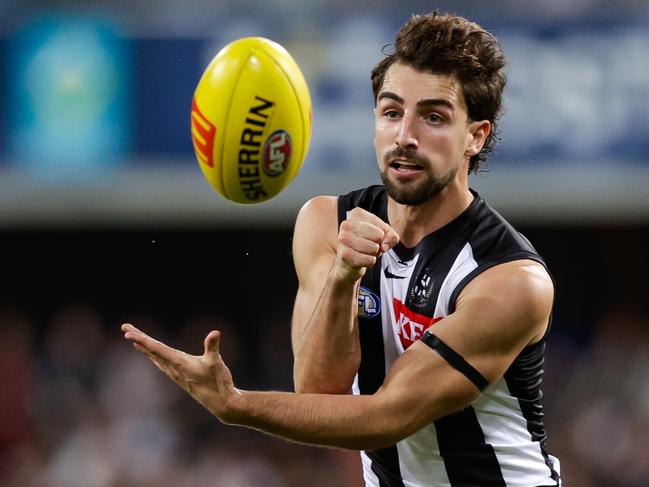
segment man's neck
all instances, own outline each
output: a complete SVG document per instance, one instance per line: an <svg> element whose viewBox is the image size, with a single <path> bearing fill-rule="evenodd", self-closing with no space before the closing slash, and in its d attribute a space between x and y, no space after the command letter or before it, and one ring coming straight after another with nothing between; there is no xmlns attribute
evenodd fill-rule
<svg viewBox="0 0 649 487"><path fill-rule="evenodd" d="M414 206L400 204L388 197L388 218L390 224L398 234L403 245L409 248L416 246L425 236L441 228L455 219L468 208L474 198L473 194L469 191L467 183L463 184L456 180L448 186L434 198L420 205Z"/></svg>

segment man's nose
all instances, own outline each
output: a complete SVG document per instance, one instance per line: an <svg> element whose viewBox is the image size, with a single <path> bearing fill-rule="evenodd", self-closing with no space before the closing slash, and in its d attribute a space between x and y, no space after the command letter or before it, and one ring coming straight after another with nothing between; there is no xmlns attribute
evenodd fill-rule
<svg viewBox="0 0 649 487"><path fill-rule="evenodd" d="M418 138L416 133L415 120L411 117L404 116L401 121L395 140L396 145L402 148L409 148L418 149Z"/></svg>

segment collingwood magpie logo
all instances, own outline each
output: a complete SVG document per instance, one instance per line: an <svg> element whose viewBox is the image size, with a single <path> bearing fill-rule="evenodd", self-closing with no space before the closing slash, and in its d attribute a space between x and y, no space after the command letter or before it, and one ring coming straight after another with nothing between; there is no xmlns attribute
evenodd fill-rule
<svg viewBox="0 0 649 487"><path fill-rule="evenodd" d="M433 278L425 271L424 271L417 280L410 293L410 299L412 304L417 307L424 307L428 302L432 293L434 282Z"/></svg>
<svg viewBox="0 0 649 487"><path fill-rule="evenodd" d="M358 314L359 318L369 319L374 317L380 313L380 300L378 296L362 285L359 290L358 299Z"/></svg>

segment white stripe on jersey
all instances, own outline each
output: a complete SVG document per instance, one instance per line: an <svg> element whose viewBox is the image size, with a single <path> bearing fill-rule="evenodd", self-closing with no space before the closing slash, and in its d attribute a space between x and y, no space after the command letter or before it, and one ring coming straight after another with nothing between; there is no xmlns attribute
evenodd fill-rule
<svg viewBox="0 0 649 487"><path fill-rule="evenodd" d="M375 473L373 472L371 467L372 461L363 450L360 453L362 465L363 474L365 485L365 487L380 487L380 483L379 479Z"/></svg>
<svg viewBox="0 0 649 487"><path fill-rule="evenodd" d="M434 424L430 424L411 436L397 443L400 470L404 486L409 487L433 486L440 487L451 487L442 458L439 454L439 448Z"/></svg>
<svg viewBox="0 0 649 487"><path fill-rule="evenodd" d="M549 485L557 485L550 477L551 472L545 463L539 442L534 442L527 428L527 423L519 404L518 399L512 396L504 378L483 391L481 397L472 405L480 424L487 443L491 444L498 459L503 477L508 487L521 487Z"/></svg>
<svg viewBox="0 0 649 487"><path fill-rule="evenodd" d="M383 257L381 277L381 297L397 297L404 303L412 273L420 256L418 254L408 262L402 262L398 257L394 250L390 249ZM398 338L399 326L395 318L394 303L392 299L382 299L381 307L385 361L385 372L387 372L394 362L404 351L402 344ZM385 275L384 269L389 269L389 271L402 279L396 279L394 278L388 279Z"/></svg>
<svg viewBox="0 0 649 487"><path fill-rule="evenodd" d="M455 289L466 276L479 266L473 256L473 251L471 246L468 242L459 253L444 281L440 290L435 310L435 317L446 316L449 314L449 308L451 296Z"/></svg>
<svg viewBox="0 0 649 487"><path fill-rule="evenodd" d="M440 455L434 425L430 424L415 434L397 443L397 448L401 473L405 487L417 487L431 485L442 487L451 487ZM403 352L403 346L398 338L399 326L396 320L393 301L384 297L393 297L405 302L411 277L419 257L419 253L409 262L402 262L394 251L390 250L383 255L381 278L381 308L386 372ZM435 317L447 316L449 302L452 292L464 277L477 267L470 244L467 243L458 255L450 271L444 281L437 301ZM362 451L361 455L366 487L378 486L373 479L370 483L367 478L375 479L376 475L372 472L370 459ZM384 271L387 267L392 274L401 278L386 278ZM359 393L356 376L353 388L354 395Z"/></svg>
<svg viewBox="0 0 649 487"><path fill-rule="evenodd" d="M405 487L418 487L432 485L443 487L451 487L442 458L439 454L439 448L434 424L430 424L411 436L397 443L397 449L399 453L399 464ZM442 285L435 307L435 318L447 316L450 297L455 288L465 276L477 267L477 263L474 259L471 246L468 242L460 252L454 262ZM383 289L383 283L389 280L382 275L382 295L399 297L404 303L407 295L408 282L402 283L404 290L394 290ZM397 342L397 347L402 350L401 343L396 334L391 337L393 342ZM388 316L394 322L394 311ZM386 364L390 357L386 356ZM418 255L412 261L417 261ZM386 314L382 319L386 321ZM390 360L390 367L394 360Z"/></svg>

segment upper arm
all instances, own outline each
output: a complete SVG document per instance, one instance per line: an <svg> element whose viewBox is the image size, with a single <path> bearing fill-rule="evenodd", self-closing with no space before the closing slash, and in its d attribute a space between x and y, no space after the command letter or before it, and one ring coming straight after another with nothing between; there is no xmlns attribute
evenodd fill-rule
<svg viewBox="0 0 649 487"><path fill-rule="evenodd" d="M455 312L435 324L429 330L483 376L491 384L500 379L525 346L536 342L542 337L547 327L553 303L554 289L551 279L543 267L533 261L516 261L497 266L476 277L460 294ZM466 407L479 397L480 391L466 376L425 343L417 341L395 363L388 373L379 394L386 410L402 418L394 421L401 424L401 431L395 441L411 434L430 422Z"/></svg>
<svg viewBox="0 0 649 487"><path fill-rule="evenodd" d="M311 316L324 287L329 272L333 264L336 254L336 242L338 231L338 198L331 196L319 196L310 200L301 208L296 221L293 239L293 258L299 285L294 305L292 324L292 342L294 347L298 337Z"/></svg>
<svg viewBox="0 0 649 487"><path fill-rule="evenodd" d="M440 322L441 327L433 329L433 333L459 353L491 383L500 378L515 359L525 347L540 340L548 326L554 300L554 284L546 270L541 264L528 260L518 260L493 267L471 281L458 297L456 309L448 323ZM453 327L455 319L464 326Z"/></svg>

